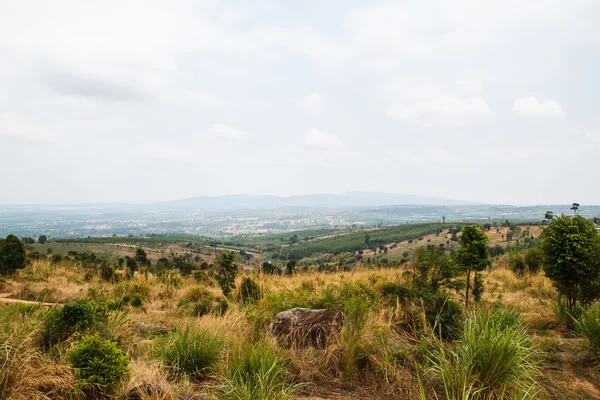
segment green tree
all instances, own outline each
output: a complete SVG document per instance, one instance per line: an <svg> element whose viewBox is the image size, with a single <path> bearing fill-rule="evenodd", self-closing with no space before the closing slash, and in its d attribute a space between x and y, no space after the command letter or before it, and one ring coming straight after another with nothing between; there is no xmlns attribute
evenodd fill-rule
<svg viewBox="0 0 600 400"><path fill-rule="evenodd" d="M0 275L6 275L13 274L18 269L24 269L26 262L26 256L25 247L21 240L16 235L8 235L4 241L0 245Z"/></svg>
<svg viewBox="0 0 600 400"><path fill-rule="evenodd" d="M552 220L540 236L543 241L541 246L544 256L544 274L549 277L561 295L566 296L568 308L571 312L578 301L587 304L600 297L599 285L600 271L600 235L592 222L579 216L569 217L563 215Z"/></svg>
<svg viewBox="0 0 600 400"><path fill-rule="evenodd" d="M432 246L430 247L421 247L415 251L414 273L413 280L415 287L422 289L429 289L436 291L443 287L447 287L451 286L452 279L455 275L455 270L449 257L443 248Z"/></svg>
<svg viewBox="0 0 600 400"><path fill-rule="evenodd" d="M285 270L286 275L293 275L295 270L296 261L295 260L291 260L286 263L286 272Z"/></svg>
<svg viewBox="0 0 600 400"><path fill-rule="evenodd" d="M127 257L126 260L126 265L130 272L130 276L134 276L136 271L138 270L138 265L135 259L130 257Z"/></svg>
<svg viewBox="0 0 600 400"><path fill-rule="evenodd" d="M148 260L147 255L143 248L142 247L138 247L136 250L135 260L141 265L142 265L146 264Z"/></svg>
<svg viewBox="0 0 600 400"><path fill-rule="evenodd" d="M477 225L464 226L460 240L461 247L456 252L456 259L457 263L463 270L466 274L465 306L468 307L468 302L469 298L471 271L479 272L482 271L492 264L488 248L489 239L486 233Z"/></svg>
<svg viewBox="0 0 600 400"><path fill-rule="evenodd" d="M238 265L234 261L235 253L232 251L223 251L216 257L215 261L217 268L217 273L216 278L221 287L223 294L227 297L235 287L235 281L238 271Z"/></svg>
<svg viewBox="0 0 600 400"><path fill-rule="evenodd" d="M45 244L47 240L47 236L45 235L40 235L38 239L38 242L41 244Z"/></svg>

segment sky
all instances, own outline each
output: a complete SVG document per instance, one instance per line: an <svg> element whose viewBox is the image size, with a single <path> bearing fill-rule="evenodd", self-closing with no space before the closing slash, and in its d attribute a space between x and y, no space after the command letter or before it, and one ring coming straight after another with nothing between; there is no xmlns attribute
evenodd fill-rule
<svg viewBox="0 0 600 400"><path fill-rule="evenodd" d="M425 195L499 204L600 204L600 2L596 0L528 0L312 1L38 1L23 0L0 2L0 203L152 202L203 195L340 193L353 190Z"/></svg>

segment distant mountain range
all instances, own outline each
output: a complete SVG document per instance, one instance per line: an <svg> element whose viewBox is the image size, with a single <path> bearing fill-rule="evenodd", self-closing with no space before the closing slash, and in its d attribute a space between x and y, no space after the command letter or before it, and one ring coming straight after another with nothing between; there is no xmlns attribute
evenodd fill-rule
<svg viewBox="0 0 600 400"><path fill-rule="evenodd" d="M248 195L200 196L171 201L148 203L95 203L73 204L38 204L0 205L0 210L42 210L59 212L69 210L79 210L126 211L189 211L194 210L198 211L219 212L242 210L262 210L288 208L348 208L413 205L434 206L484 205L479 203L460 200L416 195L373 192L350 191L342 194L318 194L291 196L287 197L268 195Z"/></svg>
<svg viewBox="0 0 600 400"><path fill-rule="evenodd" d="M364 192L353 191L340 194L322 194L302 195L286 197L263 195L237 195L215 196L201 196L167 202L155 203L159 208L184 209L225 210L246 209L268 209L288 207L331 208L371 207L397 205L470 205L483 204L473 202L451 199L416 195L373 192Z"/></svg>

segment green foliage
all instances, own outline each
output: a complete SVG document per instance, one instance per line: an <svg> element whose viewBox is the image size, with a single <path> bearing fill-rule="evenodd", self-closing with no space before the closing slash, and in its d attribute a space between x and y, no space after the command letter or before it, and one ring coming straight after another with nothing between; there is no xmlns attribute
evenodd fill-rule
<svg viewBox="0 0 600 400"><path fill-rule="evenodd" d="M474 279L473 291L472 291L474 299L476 303L479 303L483 295L484 291L484 282L481 273L476 273Z"/></svg>
<svg viewBox="0 0 600 400"><path fill-rule="evenodd" d="M242 281L240 288L240 293L242 302L245 303L257 301L260 299L260 289L256 282L249 277L245 277Z"/></svg>
<svg viewBox="0 0 600 400"><path fill-rule="evenodd" d="M45 235L40 235L38 239L38 242L41 244L45 244L47 240L47 236Z"/></svg>
<svg viewBox="0 0 600 400"><path fill-rule="evenodd" d="M460 338L451 348L438 343L428 357L431 366L427 373L441 384L447 399L496 399L535 398L536 377L538 373L536 362L537 355L525 326L521 323L519 314L513 307L497 307L489 311L485 309L470 314L464 323Z"/></svg>
<svg viewBox="0 0 600 400"><path fill-rule="evenodd" d="M114 286L113 291L114 298L115 297L126 303L135 301L138 307L142 306L149 296L151 291L150 284L145 280L126 280L128 281L123 281Z"/></svg>
<svg viewBox="0 0 600 400"><path fill-rule="evenodd" d="M280 355L277 347L268 342L262 341L257 344L241 344L235 350L226 367L224 382L219 391L219 398L225 400L280 400L291 399L298 386L287 382L287 369L289 362Z"/></svg>
<svg viewBox="0 0 600 400"><path fill-rule="evenodd" d="M120 350L114 342L110 341L102 341L98 334L83 337L76 347L69 351L67 355L68 360L72 367L78 370L79 377L86 385L90 385L97 391L110 393L122 382L128 379L130 373L128 369L129 361L129 357Z"/></svg>
<svg viewBox="0 0 600 400"><path fill-rule="evenodd" d="M450 258L443 248L437 247L421 247L415 251L415 260L413 264L414 271L413 276L413 286L419 290L428 289L436 291L442 288L452 286L452 280L456 275L456 270Z"/></svg>
<svg viewBox="0 0 600 400"><path fill-rule="evenodd" d="M39 341L42 347L47 348L53 345L61 342L67 339L75 332L82 332L93 326L96 321L96 312L92 303L86 299L78 299L70 303L66 304L61 308L55 308L46 315L41 331Z"/></svg>
<svg viewBox="0 0 600 400"><path fill-rule="evenodd" d="M148 260L147 255L145 251L142 247L138 247L136 250L135 260L136 260L138 264L142 265L146 264Z"/></svg>
<svg viewBox="0 0 600 400"><path fill-rule="evenodd" d="M358 296L349 298L345 303L344 308L344 323L341 336L342 353L340 358L342 376L348 380L356 376L368 361L368 352L365 350L361 339L366 328L370 310L368 298Z"/></svg>
<svg viewBox="0 0 600 400"><path fill-rule="evenodd" d="M543 240L541 246L544 256L544 271L546 276L551 279L560 294L566 296L568 308L571 312L577 303L588 304L600 297L600 236L593 223L579 216L569 217L563 215L552 220L540 236Z"/></svg>
<svg viewBox="0 0 600 400"><path fill-rule="evenodd" d="M576 333L585 339L584 348L597 359L600 358L600 304L594 303L593 305L581 311L580 315L573 319L573 323Z"/></svg>
<svg viewBox="0 0 600 400"><path fill-rule="evenodd" d="M488 249L489 238L485 232L477 225L464 226L460 240L461 247L456 251L456 259L457 263L465 272L467 276L465 299L465 306L468 307L468 302L470 286L470 277L472 271L482 271L491 265L491 261Z"/></svg>
<svg viewBox="0 0 600 400"><path fill-rule="evenodd" d="M205 286L196 286L188 289L179 303L178 306L185 314L198 317L204 315L214 312L221 314L227 310L227 302L223 304L221 300L216 298Z"/></svg>
<svg viewBox="0 0 600 400"><path fill-rule="evenodd" d="M295 260L291 260L286 263L286 267L285 274L288 275L293 275L295 272L296 261Z"/></svg>
<svg viewBox="0 0 600 400"><path fill-rule="evenodd" d="M281 272L279 268L273 263L270 261L264 261L262 265L262 273L269 275L280 274Z"/></svg>
<svg viewBox="0 0 600 400"><path fill-rule="evenodd" d="M421 290L400 285L392 282L388 282L381 287L382 293L388 298L388 302L392 307L401 306L395 311L401 315L403 324L405 329L419 332L420 333L426 332L430 329L434 329L436 334L440 333L442 337L447 338L455 337L457 333L457 328L462 315L462 310L458 304L452 301L447 293L428 290ZM425 322L422 318L423 313L425 316ZM427 326L423 326L424 321Z"/></svg>
<svg viewBox="0 0 600 400"><path fill-rule="evenodd" d="M166 338L158 343L157 348L157 356L169 369L170 374L175 377L188 376L198 379L206 376L213 371L214 367L218 361L223 347L223 341L212 331L208 329L200 329L193 332L188 324L184 330L179 327Z"/></svg>
<svg viewBox="0 0 600 400"><path fill-rule="evenodd" d="M8 275L13 274L16 270L25 268L26 263L26 257L25 246L17 236L13 235L9 235L0 244L0 275Z"/></svg>
<svg viewBox="0 0 600 400"><path fill-rule="evenodd" d="M238 271L238 265L234 262L235 254L233 251L222 251L216 258L215 263L217 267L217 274L216 278L222 290L223 294L227 297L235 287L235 281Z"/></svg>
<svg viewBox="0 0 600 400"><path fill-rule="evenodd" d="M134 276L136 271L138 270L138 265L135 259L128 257L130 258L126 258L126 265L129 270L129 274L130 276Z"/></svg>
<svg viewBox="0 0 600 400"><path fill-rule="evenodd" d="M518 275L523 275L525 271L526 265L522 254L519 249L513 249L505 255L505 259L507 264L511 269L514 272Z"/></svg>
<svg viewBox="0 0 600 400"><path fill-rule="evenodd" d="M535 274L539 272L543 264L543 257L544 257L542 249L539 247L533 247L526 250L523 256L523 260L525 264L530 272Z"/></svg>

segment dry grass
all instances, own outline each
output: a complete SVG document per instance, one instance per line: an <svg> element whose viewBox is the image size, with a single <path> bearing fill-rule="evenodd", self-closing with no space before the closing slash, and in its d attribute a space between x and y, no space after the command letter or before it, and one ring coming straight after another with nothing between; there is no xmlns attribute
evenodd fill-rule
<svg viewBox="0 0 600 400"><path fill-rule="evenodd" d="M15 343L9 339L0 345L0 394L7 399L44 399L52 398L75 399L83 398L83 394L76 389L74 376L71 369L67 366L64 358L53 360L39 350L36 346L35 333L31 333L22 340Z"/></svg>
<svg viewBox="0 0 600 400"><path fill-rule="evenodd" d="M299 394L334 398L336 393L351 393L354 398L418 398L418 384L415 371L415 360L419 338L398 329L394 321L398 316L381 307L370 307L363 332L349 341L336 336L325 349L301 348L281 349L289 361L289 371L294 382L303 382ZM176 399L185 394L201 393L209 399L219 381L218 377L198 382L170 379L161 364L152 357L156 336L152 330L168 331L189 325L195 329L210 329L226 342L217 375L223 374L234 349L240 346L251 346L265 335L264 329L248 319L248 309L237 300L238 294L234 293L229 310L223 315L208 314L198 318L183 316L177 306L189 289L199 285L192 277L183 278L174 274L171 280L138 274L130 284L141 284L149 290L142 308L128 308L128 323L114 328L131 358L131 380L117 393L122 396L134 387L144 383L158 384L165 392L163 399ZM31 335L36 329L35 318L14 312L5 322L12 327L0 337L7 345L1 348L10 361L0 365L0 382L6 382L4 392L0 391L0 398L45 399L50 392L55 398L78 398L82 395L75 391L75 378L63 358L51 358L36 349ZM482 302L489 305L498 303L519 306L536 342L542 348L562 347L565 341L554 327L556 323L552 310L556 294L549 280L541 274L519 277L499 262L483 274L486 287ZM116 286L102 281L97 277L85 282L83 269L65 262L54 266L46 261L36 261L3 284L2 291L19 298L44 297L46 301L66 302L92 292L104 297L113 296ZM332 273L309 271L287 276L249 274L260 286L263 295L289 289L301 288L315 297L322 296L330 285L344 285L359 281L371 286L389 282L404 284L403 269L370 269L359 267L352 271ZM348 374L343 374L344 364L352 361L355 356L362 360L359 368ZM563 353L557 350L545 359L553 365L558 365ZM215 286L205 286L213 296L221 296L220 289ZM458 293L452 295L457 302L462 303L462 294ZM407 359L398 361L398 351ZM246 274L236 280L237 287Z"/></svg>

